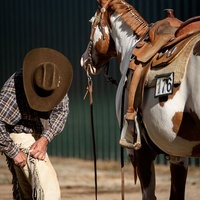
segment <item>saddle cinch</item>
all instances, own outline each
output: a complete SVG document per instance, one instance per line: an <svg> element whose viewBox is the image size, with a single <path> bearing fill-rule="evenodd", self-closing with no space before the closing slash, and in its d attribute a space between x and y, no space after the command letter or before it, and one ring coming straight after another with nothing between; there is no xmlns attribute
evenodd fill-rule
<svg viewBox="0 0 200 200"><path fill-rule="evenodd" d="M128 89L129 93L128 100L128 108L126 116L126 120L133 120L137 112L138 107L140 106L143 98L143 93L144 87L151 87L155 86L155 76L162 72L171 63L175 61L177 57L181 55L187 45L193 40L200 35L200 16L195 17L191 18L184 22L183 22L173 16L173 10L167 9L168 17L162 20L157 22L150 28L148 33L146 37L137 44L132 53L134 58L130 61L129 69L133 70L133 75L130 81L129 87ZM187 55L183 55L184 59L179 60L186 60L179 65L175 65L177 69L177 67L181 65L182 69L178 70L182 72L182 76L179 76L179 83L183 75L190 54L187 49L186 54ZM192 50L192 46L191 45L190 51ZM141 68L137 71L137 68Z"/></svg>

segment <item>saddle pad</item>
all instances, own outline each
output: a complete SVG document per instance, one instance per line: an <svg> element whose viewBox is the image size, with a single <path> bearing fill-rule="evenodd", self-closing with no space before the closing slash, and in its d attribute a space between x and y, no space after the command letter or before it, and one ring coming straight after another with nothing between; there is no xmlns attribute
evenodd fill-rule
<svg viewBox="0 0 200 200"><path fill-rule="evenodd" d="M175 60L174 58L174 61L167 65L166 66L150 68L148 73L145 85L145 87L155 87L156 79L155 77L158 75L165 74L169 73L174 72L174 84L179 84L183 81L187 67L193 48L195 45L200 39L200 34L198 34L193 37L189 43L185 46L183 50Z"/></svg>

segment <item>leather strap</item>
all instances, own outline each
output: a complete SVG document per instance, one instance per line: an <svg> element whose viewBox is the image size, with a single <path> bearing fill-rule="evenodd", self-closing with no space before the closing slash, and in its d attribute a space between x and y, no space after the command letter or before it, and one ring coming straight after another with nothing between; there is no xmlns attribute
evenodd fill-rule
<svg viewBox="0 0 200 200"><path fill-rule="evenodd" d="M88 74L88 84L85 96L84 97L85 100L86 96L88 93L89 91L89 95L90 111L90 118L91 122L92 138L93 153L94 167L94 173L95 179L94 177L95 183L95 199L97 200L97 192L98 194L97 187L98 189L97 184L97 170L96 159L97 161L96 154L96 148L95 135L94 128L93 111L93 99L92 95L93 85L91 77Z"/></svg>

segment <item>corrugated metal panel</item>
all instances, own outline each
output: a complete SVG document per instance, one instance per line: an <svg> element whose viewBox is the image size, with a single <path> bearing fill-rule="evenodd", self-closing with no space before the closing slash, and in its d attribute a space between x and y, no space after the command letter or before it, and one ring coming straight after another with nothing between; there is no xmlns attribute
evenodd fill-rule
<svg viewBox="0 0 200 200"><path fill-rule="evenodd" d="M89 105L88 99L84 101L83 97L86 91L87 81L85 73L80 67L80 58L86 47L88 42L90 31L90 25L89 20L95 13L97 6L97 1L63 0L3 0L0 1L1 35L1 59L1 85L14 71L22 66L23 59L26 53L31 49L37 47L50 47L58 50L65 54L72 63L74 71L74 80L69 94L70 98L70 113L68 121L64 131L51 144L49 150L52 155L60 155L72 157L91 158L92 153ZM115 136L118 129L114 109L114 97L116 89L110 86L99 76L94 78L94 104L95 128L97 136L98 155L101 158L109 159L117 157L118 152L115 148L117 143ZM99 82L103 82L98 87ZM110 124L107 123L112 119ZM104 88L108 89L104 92ZM113 135L114 139L111 139Z"/></svg>
<svg viewBox="0 0 200 200"><path fill-rule="evenodd" d="M163 13L164 9L170 8L173 9L176 17L183 21L184 21L189 18L198 15L200 15L199 6L200 6L200 2L197 0L142 0L138 1L134 0L130 0L126 1L128 2L135 7L144 18L145 19L150 23L152 23L165 17L166 17L165 13L164 12Z"/></svg>
<svg viewBox="0 0 200 200"><path fill-rule="evenodd" d="M89 99L83 100L87 84L86 76L84 72L80 67L79 60L87 45L89 39L90 29L90 23L87 21L92 17L96 10L98 5L96 0L16 0L0 0L0 20L1 26L0 35L1 45L0 62L1 64L0 85L17 69L21 67L25 55L30 49L38 47L48 47L56 49L60 51L67 56L72 63L74 71L74 78L72 86L69 93L70 99L70 112L68 121L62 134L55 138L50 146L49 150L50 154L69 157L92 158L92 151L90 122ZM100 159L113 159L118 160L120 157L120 149L118 144L119 134L119 128L116 120L115 111L115 99L116 88L105 81L102 73L98 76L93 78L94 84L94 89L93 94L94 102L93 109L94 109L96 141L97 145L97 157ZM184 20L195 15L200 14L198 10L199 0L150 0L144 0L136 1L130 0L129 2L137 9L148 22L152 22L164 18L165 15L163 11L166 8L173 8L177 17ZM114 61L110 74L119 81L119 71Z"/></svg>

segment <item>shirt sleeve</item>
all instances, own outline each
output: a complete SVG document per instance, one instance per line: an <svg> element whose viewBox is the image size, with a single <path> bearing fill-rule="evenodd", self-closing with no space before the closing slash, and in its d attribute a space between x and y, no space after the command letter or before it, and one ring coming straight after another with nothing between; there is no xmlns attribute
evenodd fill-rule
<svg viewBox="0 0 200 200"><path fill-rule="evenodd" d="M9 135L6 131L2 133L1 131L0 138L0 151L1 153L5 153L8 157L13 158L19 153L19 149L13 141L9 136ZM0 127L2 127L2 122L0 122Z"/></svg>
<svg viewBox="0 0 200 200"><path fill-rule="evenodd" d="M44 129L44 130L41 136L43 136L47 138L50 143L54 137L60 133L64 129L65 123L66 123L69 112L69 99L67 93L66 95L63 99L52 111L50 115L48 127Z"/></svg>
<svg viewBox="0 0 200 200"><path fill-rule="evenodd" d="M19 110L17 106L16 99L13 75L7 80L2 89L0 95L0 151L1 153L5 153L8 157L12 158L16 156L19 152L19 149L14 143L10 137L7 128L14 125L21 119L21 115Z"/></svg>

